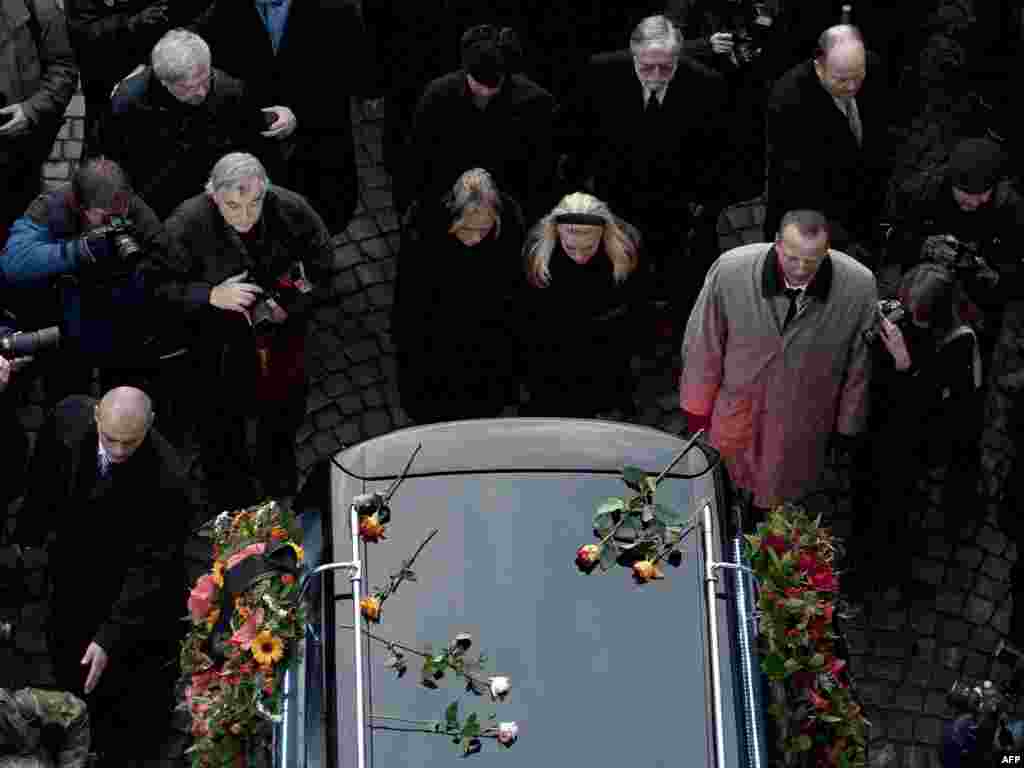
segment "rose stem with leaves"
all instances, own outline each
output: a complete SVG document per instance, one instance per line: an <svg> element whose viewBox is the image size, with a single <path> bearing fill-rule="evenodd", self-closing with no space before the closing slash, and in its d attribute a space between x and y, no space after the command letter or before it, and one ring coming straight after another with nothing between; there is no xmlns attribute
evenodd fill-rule
<svg viewBox="0 0 1024 768"><path fill-rule="evenodd" d="M425 659L433 659L436 654L432 654L406 645L377 636L370 632L364 629L363 634L372 639L387 646L401 649ZM489 684L489 680L484 680L475 677L463 671L460 671L453 668L454 672L482 687L487 688ZM343 624L336 625L342 629L354 629L353 625Z"/></svg>
<svg viewBox="0 0 1024 768"><path fill-rule="evenodd" d="M429 542L440 530L435 527L419 545L410 558L403 562L399 570L397 575L392 575L386 588L379 597L381 607L389 596L395 593L400 585L406 578L415 560Z"/></svg>

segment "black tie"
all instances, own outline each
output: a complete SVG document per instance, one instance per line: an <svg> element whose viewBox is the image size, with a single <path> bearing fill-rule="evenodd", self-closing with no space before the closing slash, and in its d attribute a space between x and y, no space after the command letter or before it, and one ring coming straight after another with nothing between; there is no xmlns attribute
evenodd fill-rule
<svg viewBox="0 0 1024 768"><path fill-rule="evenodd" d="M785 330L796 315L798 306L798 300L802 289L794 288L786 288L784 291L790 302L783 325L783 330Z"/></svg>

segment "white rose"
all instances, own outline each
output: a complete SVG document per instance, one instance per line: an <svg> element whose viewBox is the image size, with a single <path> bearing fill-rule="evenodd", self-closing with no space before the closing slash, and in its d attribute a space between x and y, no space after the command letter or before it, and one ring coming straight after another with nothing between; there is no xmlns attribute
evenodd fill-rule
<svg viewBox="0 0 1024 768"><path fill-rule="evenodd" d="M510 678L503 676L489 678L489 688L492 699L498 701L502 701L507 695L511 687Z"/></svg>
<svg viewBox="0 0 1024 768"><path fill-rule="evenodd" d="M503 722L499 724L497 740L504 746L509 747L516 741L518 733L518 723L514 722Z"/></svg>

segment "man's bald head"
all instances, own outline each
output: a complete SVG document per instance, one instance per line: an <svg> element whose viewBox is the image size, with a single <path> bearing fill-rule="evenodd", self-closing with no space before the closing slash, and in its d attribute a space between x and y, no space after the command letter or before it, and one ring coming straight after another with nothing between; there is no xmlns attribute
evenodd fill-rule
<svg viewBox="0 0 1024 768"><path fill-rule="evenodd" d="M107 392L95 408L95 417L101 446L114 464L123 463L141 446L153 422L154 415L151 398L140 389L133 387L118 387Z"/></svg>
<svg viewBox="0 0 1024 768"><path fill-rule="evenodd" d="M855 97L863 84L866 74L866 51L861 33L856 27L849 25L838 25L825 30L820 37L814 63L815 69L822 84L834 98L847 99Z"/></svg>

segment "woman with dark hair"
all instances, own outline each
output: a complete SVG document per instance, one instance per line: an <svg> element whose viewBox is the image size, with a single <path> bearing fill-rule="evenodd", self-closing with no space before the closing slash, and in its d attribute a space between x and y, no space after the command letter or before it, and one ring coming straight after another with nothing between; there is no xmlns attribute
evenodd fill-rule
<svg viewBox="0 0 1024 768"><path fill-rule="evenodd" d="M873 364L869 437L861 463L859 524L850 545L849 565L855 570L848 582L855 594L886 586L878 580L894 575L905 592L915 589L911 578L912 538L921 539L912 530L925 510L926 497L918 487L928 469L946 468L943 504L947 533L955 533L962 519L950 519L953 509L963 514L964 500L970 500L976 476L978 441L981 426L980 395L982 380L981 361L975 332L959 316L960 290L954 274L944 266L925 262L905 273L899 291L900 309L886 317L880 308ZM895 563L900 572L892 574Z"/></svg>
<svg viewBox="0 0 1024 768"><path fill-rule="evenodd" d="M403 245L397 273L391 333L397 347L399 395L403 409L417 423L497 416L508 403L517 401L519 392L514 324L511 320L511 300L522 284L519 257L525 227L517 202L501 194L489 172L477 167L462 174L444 198L417 211L412 237Z"/></svg>
<svg viewBox="0 0 1024 768"><path fill-rule="evenodd" d="M641 281L637 273L639 264L640 234L636 228L614 215L606 203L586 193L577 192L567 196L529 232L525 248L527 279L530 287L523 301L526 320L527 377L530 394L529 415L589 417L618 410L628 417L635 412L630 371L631 345L642 338L636 326L636 305L641 299Z"/></svg>

